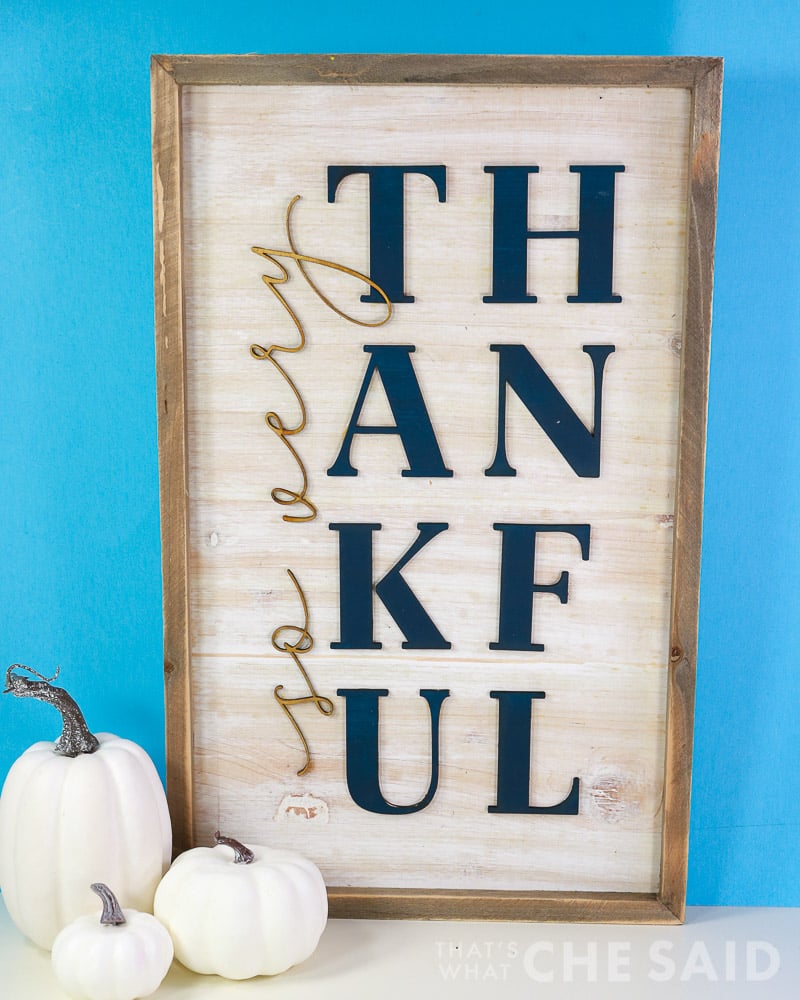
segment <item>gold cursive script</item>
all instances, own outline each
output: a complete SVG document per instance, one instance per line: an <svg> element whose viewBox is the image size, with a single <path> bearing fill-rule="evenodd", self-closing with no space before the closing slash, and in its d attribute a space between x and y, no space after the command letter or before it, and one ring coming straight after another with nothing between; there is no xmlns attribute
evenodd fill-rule
<svg viewBox="0 0 800 1000"><path fill-rule="evenodd" d="M292 570L286 570L295 587L303 608L304 622L302 626L290 625L281 625L273 631L271 639L273 647L276 651L288 654L292 659L308 688L308 694L297 697L287 697L283 695L284 685L276 686L273 693L276 700L289 719L301 741L305 752L305 764L297 773L298 777L304 775L311 769L311 756L307 740L292 711L294 707L307 704L314 704L319 712L325 716L331 716L334 711L334 704L330 699L318 694L301 660L300 654L308 653L313 649L314 641L309 630L309 617L308 606L302 589Z"/></svg>
<svg viewBox="0 0 800 1000"><path fill-rule="evenodd" d="M279 353L293 354L302 351L306 343L305 330L298 316L278 286L289 281L289 272L279 258L285 258L295 261L302 276L314 292L330 309L349 322L366 327L378 327L388 322L392 314L392 305L386 293L367 276L353 269L331 261L299 253L293 239L291 224L292 211L300 196L296 194L287 207L285 226L290 250L280 250L252 247L252 251L277 267L279 274L263 274L261 278L289 315L299 335L298 343L291 345L270 344L267 348L257 344L250 345L250 354L255 360L269 360L287 383L295 397L300 411L300 419L292 426L288 426L277 412L271 411L265 415L265 422L289 450L298 466L302 481L300 489L294 490L279 486L272 489L271 494L273 501L282 506L302 505L306 511L302 514L283 514L283 520L287 522L305 522L313 520L317 515L317 508L308 495L308 475L303 461L290 439L304 430L307 422L307 413L303 398L294 381L275 357ZM319 265L358 279L377 291L386 305L386 315L376 321L366 321L352 316L334 304L315 283L308 272L308 265Z"/></svg>

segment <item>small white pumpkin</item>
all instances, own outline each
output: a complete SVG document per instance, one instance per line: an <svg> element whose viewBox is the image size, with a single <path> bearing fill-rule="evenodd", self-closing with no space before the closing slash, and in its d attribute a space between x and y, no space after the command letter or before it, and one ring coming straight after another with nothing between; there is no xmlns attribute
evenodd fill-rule
<svg viewBox="0 0 800 1000"><path fill-rule="evenodd" d="M66 926L58 935L53 944L51 959L55 975L65 992L75 1000L134 1000L150 996L160 986L170 967L173 957L173 946L168 932L154 916L131 909L121 909L113 892L105 884L97 883L90 887L103 901L103 910L99 922L96 915L81 917Z"/></svg>
<svg viewBox="0 0 800 1000"><path fill-rule="evenodd" d="M26 670L42 678L37 672L17 664L7 668L6 691L20 697L32 697L52 705L62 713L64 728L58 742L39 742L30 747L11 766L0 797L0 885L9 914L19 929L39 946L49 950L58 932L75 918L96 911L97 901L88 887L93 881L114 885L123 906L151 912L155 889L170 863L172 835L166 799L158 773L146 752L137 744L107 733L92 735L75 701L62 689L50 685L49 680L33 681L14 671Z"/></svg>
<svg viewBox="0 0 800 1000"><path fill-rule="evenodd" d="M311 861L292 851L259 846L248 847L216 833L216 847L190 849L175 860L156 891L154 913L167 928L173 940L176 958L191 971L238 980L278 974L312 955L327 922L327 894L320 871Z"/></svg>

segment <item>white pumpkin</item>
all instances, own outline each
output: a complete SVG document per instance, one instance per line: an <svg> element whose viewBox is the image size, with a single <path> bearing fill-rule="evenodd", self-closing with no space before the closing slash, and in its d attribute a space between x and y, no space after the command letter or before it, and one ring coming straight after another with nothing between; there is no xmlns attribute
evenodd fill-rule
<svg viewBox="0 0 800 1000"><path fill-rule="evenodd" d="M312 955L327 922L327 894L320 871L311 861L292 851L256 846L249 848L216 833L217 847L195 848L177 857L156 891L154 915L166 926L173 940L176 958L189 969L200 974L215 974L235 980L278 974Z"/></svg>
<svg viewBox="0 0 800 1000"><path fill-rule="evenodd" d="M55 939L52 950L52 966L60 985L73 1000L133 1000L149 996L157 990L169 970L173 957L173 946L169 934L154 916L131 909L122 909L112 891L105 884L94 884L90 887L103 900L103 911L99 921L97 915L81 917L66 926Z"/></svg>
<svg viewBox="0 0 800 1000"><path fill-rule="evenodd" d="M172 834L167 805L161 781L149 756L139 745L108 733L91 735L76 704L66 692L43 681L38 683L11 671L25 669L16 664L6 671L7 689L19 697L35 697L57 707L64 717L64 731L58 742L38 742L28 749L12 764L0 797L0 886L10 916L21 931L39 946L49 949L58 932L75 918L96 911L97 901L88 886L94 881L114 885L123 905L152 913L153 894L170 861Z"/></svg>

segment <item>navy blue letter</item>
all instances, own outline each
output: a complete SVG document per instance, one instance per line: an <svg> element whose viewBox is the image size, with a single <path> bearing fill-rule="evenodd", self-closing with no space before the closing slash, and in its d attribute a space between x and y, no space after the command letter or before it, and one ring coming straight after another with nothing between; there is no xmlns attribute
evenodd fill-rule
<svg viewBox="0 0 800 1000"><path fill-rule="evenodd" d="M399 436L410 468L401 471L401 476L419 478L450 478L454 473L445 467L429 415L409 355L415 351L414 345L364 345L363 350L369 354L370 358L340 451L333 465L327 471L328 476L358 476L358 471L350 462L350 452L354 434L395 434ZM379 373L395 423L391 425L359 425L358 421L375 371Z"/></svg>
<svg viewBox="0 0 800 1000"><path fill-rule="evenodd" d="M403 815L420 811L429 805L437 791L439 770L439 720L442 703L449 695L449 690L420 690L420 696L427 701L431 718L431 779L425 796L416 803L403 806L387 802L380 789L379 736L379 699L389 694L388 689L337 689L337 695L346 699L346 776L349 792L354 802L366 811L387 815Z"/></svg>
<svg viewBox="0 0 800 1000"><path fill-rule="evenodd" d="M329 529L339 532L340 592L340 641L329 644L335 649L380 649L382 644L373 640L372 532L382 529L378 523L330 523ZM375 592L407 639L402 644L403 649L448 649L452 646L441 634L416 596L401 575L401 571L430 540L448 528L448 523L417 523L418 537L399 560L374 587Z"/></svg>
<svg viewBox="0 0 800 1000"><path fill-rule="evenodd" d="M574 776L569 794L559 803L547 807L530 805L531 737L532 699L545 699L545 691L491 691L489 696L499 701L497 777L497 804L487 808L490 813L577 815L579 810L579 793L580 779Z"/></svg>
<svg viewBox="0 0 800 1000"><path fill-rule="evenodd" d="M578 476L585 478L600 478L600 456L603 376L605 363L609 355L615 351L614 345L583 346L583 351L591 358L594 375L594 418L592 431L585 426L535 359L522 344L491 344L490 350L499 354L498 414L496 454L491 466L484 471L486 476L516 476L516 470L509 464L506 452L506 392L509 384L519 398Z"/></svg>
<svg viewBox="0 0 800 1000"><path fill-rule="evenodd" d="M495 523L492 528L502 532L501 578L498 635L498 641L489 643L489 649L496 650L544 651L544 645L532 642L533 597L534 593L548 593L556 595L562 604L567 603L569 574L564 570L556 582L548 585L536 583L534 579L536 534L543 532L556 532L570 534L579 541L583 561L589 560L590 524L511 524Z"/></svg>
<svg viewBox="0 0 800 1000"><path fill-rule="evenodd" d="M440 203L446 201L446 167L442 165L369 166L357 165L330 165L328 169L328 203L335 201L337 189L342 179L352 174L367 173L369 180L370 278L382 288L392 302L413 302L415 297L405 294L404 279L404 175L411 173L423 174L434 182ZM369 294L362 295L361 300L367 302L383 302L376 289L371 289Z"/></svg>

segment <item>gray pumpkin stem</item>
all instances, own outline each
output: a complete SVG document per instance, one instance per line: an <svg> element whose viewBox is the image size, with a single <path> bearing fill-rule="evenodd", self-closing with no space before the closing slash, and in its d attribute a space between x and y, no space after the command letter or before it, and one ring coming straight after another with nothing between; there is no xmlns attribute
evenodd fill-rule
<svg viewBox="0 0 800 1000"><path fill-rule="evenodd" d="M253 851L235 839L222 836L218 830L214 836L216 845L224 845L229 847L234 850L235 854L234 863L239 864L250 864L256 859Z"/></svg>
<svg viewBox="0 0 800 1000"><path fill-rule="evenodd" d="M62 716L63 728L62 733L54 747L55 752L68 757L94 753L99 747L99 741L89 730L82 713L77 704L64 689L53 686L50 682L58 676L60 667L51 678L47 678L31 668L21 664L12 664L8 669L6 675L6 686L3 693L11 693L17 697L31 697L55 707ZM36 681L12 671L24 670L42 679Z"/></svg>
<svg viewBox="0 0 800 1000"><path fill-rule="evenodd" d="M116 896L108 886L102 883L94 883L89 887L101 898L103 905L103 910L100 922L103 925L119 926L125 924L126 920Z"/></svg>

